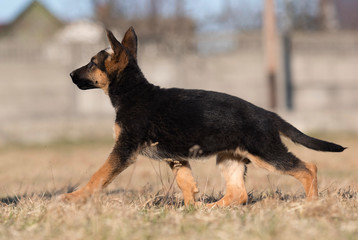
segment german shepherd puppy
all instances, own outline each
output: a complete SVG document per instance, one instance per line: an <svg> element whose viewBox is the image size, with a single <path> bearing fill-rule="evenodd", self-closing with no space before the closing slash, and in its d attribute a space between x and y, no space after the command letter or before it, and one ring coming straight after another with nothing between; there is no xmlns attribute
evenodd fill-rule
<svg viewBox="0 0 358 240"><path fill-rule="evenodd" d="M311 200L318 198L317 179L317 169L315 164L303 162L291 153L281 141L280 134L289 138L294 142L315 150L333 152L342 152L345 148L339 145L310 137L304 134L272 112L260 108L239 98L222 93L200 90L190 90L175 88L164 89L149 83L141 71L137 63L137 35L132 27L127 30L122 41L118 41L111 31L107 30L107 36L111 46L111 50L102 50L93 57L88 64L74 71L70 75L74 84L83 90L97 88L101 88L109 97L116 113L114 128L115 132L115 142L114 147L105 163L91 178L87 185L74 192L63 195L63 199L69 201L83 201L95 192L104 188L120 173L136 160L137 155L144 155L151 158L161 160L172 160L168 163L175 175L176 181L183 194L185 205L195 204L195 195L198 191L188 160L217 155L217 164L226 182L226 193L222 199L210 205L213 206L225 206L235 204L242 204L248 201L248 197L244 182L244 177L246 170L246 164L251 162L270 171L275 171L293 176L303 184L307 199Z"/></svg>

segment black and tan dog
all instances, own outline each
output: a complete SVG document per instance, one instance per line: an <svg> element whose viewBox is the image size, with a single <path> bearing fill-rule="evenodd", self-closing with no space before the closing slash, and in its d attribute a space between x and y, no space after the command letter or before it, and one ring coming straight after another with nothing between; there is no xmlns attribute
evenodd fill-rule
<svg viewBox="0 0 358 240"><path fill-rule="evenodd" d="M111 32L107 30L107 34L111 47L110 51L104 50L95 55L88 64L70 73L73 82L82 90L100 88L108 95L116 112L115 127L115 145L106 162L92 177L87 185L74 192L64 195L64 199L70 201L81 201L107 186L114 178L136 160L139 154L155 159L172 159L181 164L168 163L175 174L178 186L182 190L185 204L195 204L195 195L198 191L188 160L195 158L202 158L213 155L217 155L217 164L226 182L226 193L222 199L212 205L223 206L246 203L248 197L244 182L244 177L247 163L252 162L256 165L271 171L275 171L293 176L302 183L308 200L318 198L317 181L317 169L315 164L303 162L291 153L281 141L280 134L289 137L292 141L318 151L340 152L346 149L341 146L307 136L272 112L267 111L241 99L222 93L200 90L188 90L175 88L163 89L148 82L137 65L137 38L133 28L129 28L120 43Z"/></svg>

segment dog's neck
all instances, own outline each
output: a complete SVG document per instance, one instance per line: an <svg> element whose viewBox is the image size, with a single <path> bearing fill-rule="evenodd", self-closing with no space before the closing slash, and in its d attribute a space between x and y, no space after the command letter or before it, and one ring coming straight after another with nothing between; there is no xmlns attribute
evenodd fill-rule
<svg viewBox="0 0 358 240"><path fill-rule="evenodd" d="M112 79L108 89L108 94L114 108L118 110L121 106L123 104L130 102L132 102L141 95L149 90L153 89L155 86L148 82L142 73L139 67L135 64L128 64L125 69Z"/></svg>

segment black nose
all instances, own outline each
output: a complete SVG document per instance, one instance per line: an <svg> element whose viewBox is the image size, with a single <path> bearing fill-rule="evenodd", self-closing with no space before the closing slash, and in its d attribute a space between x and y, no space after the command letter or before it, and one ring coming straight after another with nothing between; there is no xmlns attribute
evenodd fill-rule
<svg viewBox="0 0 358 240"><path fill-rule="evenodd" d="M70 73L71 78L73 78L74 74L74 71Z"/></svg>

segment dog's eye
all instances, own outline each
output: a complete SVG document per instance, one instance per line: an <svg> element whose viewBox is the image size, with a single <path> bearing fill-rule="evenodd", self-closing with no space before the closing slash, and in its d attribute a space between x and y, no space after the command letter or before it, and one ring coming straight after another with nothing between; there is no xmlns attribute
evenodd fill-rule
<svg viewBox="0 0 358 240"><path fill-rule="evenodd" d="M88 70L89 69L93 68L96 64L92 61L88 64L87 68L88 66Z"/></svg>

